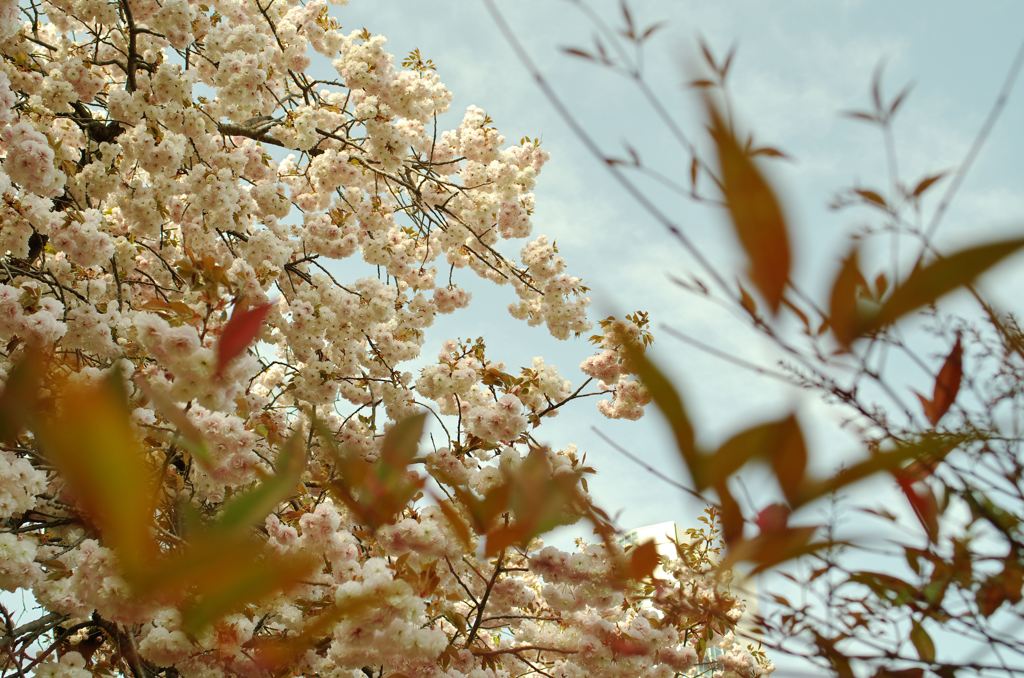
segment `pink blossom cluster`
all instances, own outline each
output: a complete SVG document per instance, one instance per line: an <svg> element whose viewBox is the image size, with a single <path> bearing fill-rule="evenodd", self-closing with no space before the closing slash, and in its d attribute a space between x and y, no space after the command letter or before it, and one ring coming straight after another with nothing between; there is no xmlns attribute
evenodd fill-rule
<svg viewBox="0 0 1024 678"><path fill-rule="evenodd" d="M214 520L227 502L257 487L279 469L283 441L301 431L306 460L302 476L252 533L272 553L313 555L314 571L297 583L245 604L197 632L187 630L181 605L133 595L114 549L78 511L74 496L28 432L0 451L0 589L28 588L68 633L54 653L31 666L37 676L84 676L128 650L152 674L195 676L255 675L253 647L263 638L295 639L322 611L370 596L375 602L332 620L286 671L290 675L358 676L371 666L387 675L468 677L668 675L688 670L697 655L674 611L719 601L699 577L681 570L654 594L616 580L608 546L586 546L571 554L543 547L532 533L487 556L488 528L458 529L477 521L464 498L500 493L541 449L535 428L579 396L612 393L598 408L608 417L636 419L651 398L623 364L624 337L640 337L628 322L605 334L598 353L580 367L598 386L587 393L541 357L516 370L488 357L484 341L445 341L435 361L424 360L428 330L439 314L457 314L474 302L475 285L509 285L516 296L510 314L563 340L589 330L587 288L548 238L533 235L534 185L549 155L532 139L509 145L484 110L471 105L453 129L434 129L453 99L433 65L416 51L397 63L381 35L342 29L323 1L53 0L28 8L0 0L0 373L6 378L31 346L50 351L53 382L94 383L118 373L127 398L131 428L152 463L159 490L152 535L166 555L190 539L179 513ZM345 479L337 453L370 465L383 486L394 460L385 435L411 414L430 413L429 432L397 476L414 486L413 496L380 526L330 490ZM574 446L542 453L541 481L561 489L581 479L585 466ZM266 304L270 310L239 355L222 356L239 312ZM313 58L326 58L335 72L314 78L308 71ZM182 418L203 444L181 439ZM96 627L106 639L99 650L87 646ZM576 507L547 521L580 518ZM579 482L578 503L591 501Z"/></svg>
<svg viewBox="0 0 1024 678"><path fill-rule="evenodd" d="M0 136L5 154L3 168L10 180L20 186L25 190L42 196L53 197L59 193L63 187L66 177L55 165L54 153L46 136L30 124L19 122L5 128Z"/></svg>
<svg viewBox="0 0 1024 678"><path fill-rule="evenodd" d="M603 400L598 403L598 410L608 418L637 420L643 415L643 408L652 401L650 395L639 380L633 376L627 364L625 353L627 346L642 347L642 330L637 323L619 319L609 319L603 323L604 334L600 336L599 344L601 351L583 361L580 366L581 371L598 380L600 389L612 392L612 400Z"/></svg>

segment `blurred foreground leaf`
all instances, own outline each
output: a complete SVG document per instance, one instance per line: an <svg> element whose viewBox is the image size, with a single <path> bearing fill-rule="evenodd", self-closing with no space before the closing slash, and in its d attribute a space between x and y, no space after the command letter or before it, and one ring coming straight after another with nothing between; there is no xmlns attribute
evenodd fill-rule
<svg viewBox="0 0 1024 678"><path fill-rule="evenodd" d="M782 209L773 189L733 134L732 130L710 98L705 97L705 104L718 157L725 202L737 235L750 263L750 276L773 312L778 312L789 277L791 258L788 229Z"/></svg>
<svg viewBox="0 0 1024 678"><path fill-rule="evenodd" d="M216 521L208 529L211 535L220 534L227 536L239 535L252 526L262 521L279 505L295 494L306 464L306 457L302 429L297 429L288 439L278 457L275 472L252 488L235 495L225 502Z"/></svg>
<svg viewBox="0 0 1024 678"><path fill-rule="evenodd" d="M92 384L65 384L57 388L57 412L48 416L38 412L34 422L34 432L46 457L59 472L74 502L88 521L100 532L104 544L115 551L129 581L137 580L148 568L156 554L156 544L152 533L157 490L156 473L136 439L130 425L130 414L120 374L115 372Z"/></svg>
<svg viewBox="0 0 1024 678"><path fill-rule="evenodd" d="M626 365L640 380L650 395L655 405L667 420L672 430L678 451L698 487L707 487L704 477L704 460L696 445L695 433L680 395L667 377L647 356L641 346L629 343L625 347Z"/></svg>
<svg viewBox="0 0 1024 678"><path fill-rule="evenodd" d="M36 345L30 345L24 349L22 356L10 369L0 395L0 442L12 443L32 419L48 357Z"/></svg>
<svg viewBox="0 0 1024 678"><path fill-rule="evenodd" d="M373 592L359 595L353 595L345 597L324 609L309 621L297 635L279 638L267 637L255 637L246 643L246 647L250 650L257 666L271 675L275 675L292 665L310 648L331 632L332 627L347 616L356 615L379 604L379 593Z"/></svg>
<svg viewBox="0 0 1024 678"><path fill-rule="evenodd" d="M323 445L332 458L338 477L328 482L328 489L356 515L360 522L374 529L391 522L423 486L423 480L411 477L407 470L408 465L416 455L425 423L425 414L417 414L395 423L383 438L379 458L373 462L366 461L361 455L350 450L338 449L331 432L318 423L314 424Z"/></svg>
<svg viewBox="0 0 1024 678"><path fill-rule="evenodd" d="M651 576L658 565L659 561L659 557L655 541L649 540L638 545L627 554L628 558L628 577L634 580L639 580Z"/></svg>
<svg viewBox="0 0 1024 678"><path fill-rule="evenodd" d="M861 321L857 334L862 335L871 333L883 328L922 306L933 303L946 294L971 283L977 277L1024 246L1024 238L1016 238L968 248L934 261L928 265L915 269L902 284L894 288L891 294L876 314Z"/></svg>
<svg viewBox="0 0 1024 678"><path fill-rule="evenodd" d="M512 545L525 546L534 537L559 526L573 523L580 515L579 473L567 472L552 475L549 461L543 449L534 447L515 469L503 471L502 489L492 490L484 501L490 512L510 513L511 521L488 527L485 553L489 556L493 555ZM493 497L505 498L505 506L501 506Z"/></svg>

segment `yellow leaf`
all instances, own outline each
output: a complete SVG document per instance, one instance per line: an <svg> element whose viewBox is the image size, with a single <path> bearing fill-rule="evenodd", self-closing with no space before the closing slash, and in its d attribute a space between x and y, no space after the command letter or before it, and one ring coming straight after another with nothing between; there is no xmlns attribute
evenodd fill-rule
<svg viewBox="0 0 1024 678"><path fill-rule="evenodd" d="M119 375L115 373L97 383L68 385L58 389L59 414L41 419L35 426L35 434L45 455L59 472L85 518L99 530L104 544L114 550L128 580L132 581L148 569L156 552L156 545L151 533L157 500L156 473L135 438L129 423L129 412Z"/></svg>

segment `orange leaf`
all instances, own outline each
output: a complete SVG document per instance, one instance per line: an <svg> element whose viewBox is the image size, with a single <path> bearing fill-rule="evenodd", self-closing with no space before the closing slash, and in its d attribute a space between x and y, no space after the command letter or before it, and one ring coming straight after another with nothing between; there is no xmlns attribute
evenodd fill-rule
<svg viewBox="0 0 1024 678"><path fill-rule="evenodd" d="M319 564L315 558L307 554L279 554L267 548L255 560L236 558L233 563L224 562L218 564L217 576L205 581L206 586L198 591L198 598L191 598L182 611L182 626L194 634L224 616L242 608L251 603L271 598L274 594L294 586L315 572Z"/></svg>
<svg viewBox="0 0 1024 678"><path fill-rule="evenodd" d="M229 362L242 353L255 341L268 314L273 304L269 302L255 307L239 311L237 305L231 317L224 327L217 346L217 361L215 375L220 377Z"/></svg>
<svg viewBox="0 0 1024 678"><path fill-rule="evenodd" d="M763 532L759 536L732 544L720 566L723 571L733 567L737 562L750 562L756 564L749 574L756 574L782 563L834 545L834 542L812 542L811 540L817 528L813 526L803 526L799 527L787 527L769 532Z"/></svg>
<svg viewBox="0 0 1024 678"><path fill-rule="evenodd" d="M649 540L637 546L630 551L627 574L630 579L639 580L651 576L658 565L659 559L656 544L654 540Z"/></svg>
<svg viewBox="0 0 1024 678"><path fill-rule="evenodd" d="M722 178L724 197L736 234L750 262L750 276L773 312L777 312L788 280L791 263L789 236L786 221L775 192L732 133L727 124L709 97L705 102L717 151Z"/></svg>
<svg viewBox="0 0 1024 678"><path fill-rule="evenodd" d="M421 413L404 418L397 422L387 431L382 442L380 456L381 468L387 471L403 471L410 461L415 457L425 424L426 414Z"/></svg>
<svg viewBox="0 0 1024 678"><path fill-rule="evenodd" d="M719 505L721 512L721 525L723 538L727 545L731 545L742 539L743 534L744 520L740 507L728 487L727 483L723 480L717 484L714 488L719 498Z"/></svg>
<svg viewBox="0 0 1024 678"><path fill-rule="evenodd" d="M918 183L911 193L911 197L918 198L928 190L934 184L946 176L947 172L942 172L937 174L931 175L924 178Z"/></svg>
<svg viewBox="0 0 1024 678"><path fill-rule="evenodd" d="M769 460L787 499L793 499L798 495L804 478L807 460L807 451L799 423L794 415L790 414L784 418L755 425L736 434L724 443L705 463L706 473L696 485L699 490L725 481L749 461L762 458Z"/></svg>
<svg viewBox="0 0 1024 678"><path fill-rule="evenodd" d="M854 189L854 193L860 197L866 202L887 211L889 210L888 205L883 196L877 192L869 189Z"/></svg>
<svg viewBox="0 0 1024 678"><path fill-rule="evenodd" d="M829 323L838 342L843 348L847 348L858 335L859 321L857 302L858 287L866 284L859 267L857 249L852 249L843 262L833 283L830 298Z"/></svg>
<svg viewBox="0 0 1024 678"><path fill-rule="evenodd" d="M470 528L459 514L456 508L449 502L441 499L434 494L435 501L453 530L460 543L468 551L472 551L473 547L471 537Z"/></svg>
<svg viewBox="0 0 1024 678"><path fill-rule="evenodd" d="M374 529L393 521L425 483L423 479L410 476L406 469L417 451L425 420L425 415L417 414L397 422L384 436L379 459L373 464L366 461L357 453L337 449L331 432L318 423L314 423L325 449L332 457L339 477L328 484L328 489L354 513L362 523Z"/></svg>
<svg viewBox="0 0 1024 678"><path fill-rule="evenodd" d="M524 522L516 522L499 526L488 532L485 548L485 555L491 557L505 550L510 546L527 542L534 534L532 526Z"/></svg>
<svg viewBox="0 0 1024 678"><path fill-rule="evenodd" d="M508 513L514 518L514 522L497 527L488 532L485 554L492 555L513 544L526 546L530 539L561 525L572 524L579 516L578 473L565 473L553 475L550 463L543 449L534 447L518 467L504 473L504 483L508 490L499 494L499 498L505 499ZM493 490L487 494L490 500Z"/></svg>
<svg viewBox="0 0 1024 678"><path fill-rule="evenodd" d="M182 605L183 624L191 632L197 631L227 614L294 586L317 569L317 559L305 553L279 554L264 542L247 535L224 535L221 530L199 528L199 533L188 543L164 557L151 563L151 567L136 579L136 594L142 599L159 601L165 604Z"/></svg>

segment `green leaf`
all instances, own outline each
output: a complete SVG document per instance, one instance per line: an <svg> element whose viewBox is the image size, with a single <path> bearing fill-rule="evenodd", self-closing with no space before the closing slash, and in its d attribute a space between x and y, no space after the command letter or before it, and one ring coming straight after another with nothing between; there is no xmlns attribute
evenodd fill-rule
<svg viewBox="0 0 1024 678"><path fill-rule="evenodd" d="M920 659L925 662L933 662L935 658L936 652L934 644L929 634L917 620L913 620L910 638Z"/></svg>
<svg viewBox="0 0 1024 678"><path fill-rule="evenodd" d="M295 493L295 489L300 480L306 464L305 449L303 443L304 435L300 428L291 435L280 452L275 473L252 488L234 496L224 504L216 522L207 529L213 533L237 536L263 520L279 505Z"/></svg>

